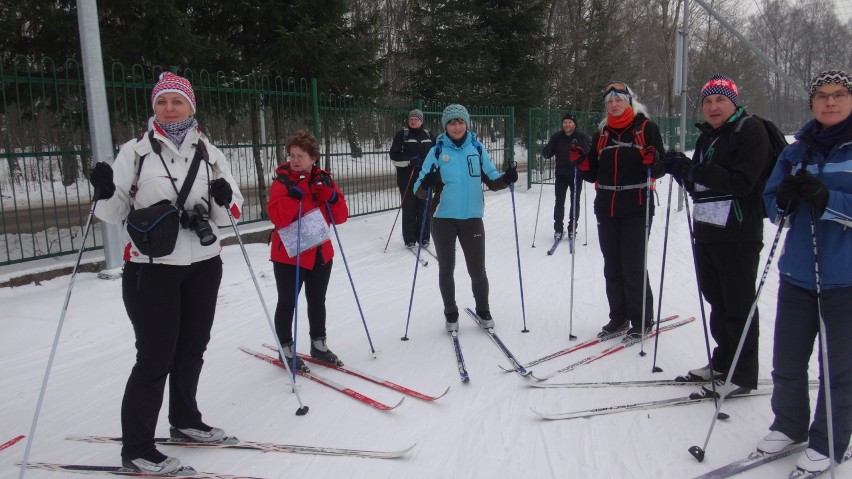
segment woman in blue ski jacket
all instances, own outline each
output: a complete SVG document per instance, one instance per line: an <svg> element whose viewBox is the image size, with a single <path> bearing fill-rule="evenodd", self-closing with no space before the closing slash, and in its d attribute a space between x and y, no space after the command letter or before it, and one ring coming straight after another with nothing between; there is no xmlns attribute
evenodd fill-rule
<svg viewBox="0 0 852 479"><path fill-rule="evenodd" d="M796 443L807 442L808 447L797 460L797 469L810 472L824 471L830 467L830 450L838 462L848 447L852 430L852 325L852 229L852 118L852 74L837 70L827 70L816 75L810 87L810 105L814 118L796 134L797 141L782 152L762 194L769 218L779 220L786 212L789 229L778 265L780 273L773 353L773 384L772 409L775 416L768 435L758 443L758 449L768 453L780 451ZM814 420L810 423L810 403L808 389L808 365L820 327L821 318L825 325L832 411L833 445L829 444L825 386L820 354L819 388ZM820 352L826 346L820 340Z"/></svg>
<svg viewBox="0 0 852 479"><path fill-rule="evenodd" d="M492 191L503 189L518 180L516 166L511 166L502 174L496 169L483 145L476 138L476 134L468 130L470 116L465 107L458 104L451 104L443 111L442 122L446 130L436 139L436 144L427 155L414 186L418 197L426 198L428 191L442 184L442 192L434 198L438 204L432 223L432 235L439 264L439 286L443 300L447 332L457 331L458 308L455 298L455 285L453 276L455 267L455 246L457 238L462 249L471 279L476 311L486 328L494 328L488 300L489 289L485 266L485 240L483 218L484 201L481 183L485 183Z"/></svg>

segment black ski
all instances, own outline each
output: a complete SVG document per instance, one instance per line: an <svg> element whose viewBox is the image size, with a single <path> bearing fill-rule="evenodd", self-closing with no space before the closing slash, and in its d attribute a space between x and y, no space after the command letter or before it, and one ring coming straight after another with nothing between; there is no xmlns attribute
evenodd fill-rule
<svg viewBox="0 0 852 479"><path fill-rule="evenodd" d="M530 385L540 388L591 388L614 387L652 387L675 386L699 386L709 384L709 381L694 381L686 382L674 380L639 380L637 381L613 381L591 382L567 383L536 383ZM772 379L760 379L757 386L769 386L773 384Z"/></svg>
<svg viewBox="0 0 852 479"><path fill-rule="evenodd" d="M142 473L119 466L91 465L67 464L32 462L27 462L27 468L54 471L106 475L112 475L136 477L179 478L187 477L191 477L195 479L260 479L254 477L207 473L197 471L191 467L185 466L181 467L175 472L153 476L150 474Z"/></svg>
<svg viewBox="0 0 852 479"><path fill-rule="evenodd" d="M335 448L327 447L241 441L235 437L229 437L220 442L212 443L203 443L181 440L165 437L153 438L157 444L176 446L199 448L255 450L263 452L275 452L335 456L347 456L369 458L388 459L401 457L413 449L414 445L404 449L395 451L375 451ZM104 443L121 444L121 437L99 436L69 436L65 439L92 443Z"/></svg>
<svg viewBox="0 0 852 479"><path fill-rule="evenodd" d="M561 238L558 240L554 240L553 244L549 250L547 251L547 255L553 255L553 254L561 242L562 240Z"/></svg>
<svg viewBox="0 0 852 479"><path fill-rule="evenodd" d="M406 247L406 249L414 255L417 259L421 266L428 266L428 261L424 259L419 257L417 251L416 252L414 247L410 248Z"/></svg>
<svg viewBox="0 0 852 479"><path fill-rule="evenodd" d="M469 382L469 375L466 368L460 344L458 337L457 331L450 332L456 356L458 371L462 382Z"/></svg>
<svg viewBox="0 0 852 479"><path fill-rule="evenodd" d="M506 357L516 372L522 376L527 377L531 372L524 368L516 358L495 333L492 328L486 328L482 325L480 317L473 311L469 308L465 308L465 310L470 317L479 325L482 330L486 332L498 348Z"/></svg>
<svg viewBox="0 0 852 479"><path fill-rule="evenodd" d="M588 410L556 413L541 412L531 407L533 412L544 419L553 420L585 418L602 415L612 414L629 411L651 409L664 407L694 404L705 401L713 401L712 397L697 396L692 395L688 396L649 401L596 408ZM767 395L771 395L772 391L771 389L752 390L750 394L744 395L732 396L727 399L753 397Z"/></svg>

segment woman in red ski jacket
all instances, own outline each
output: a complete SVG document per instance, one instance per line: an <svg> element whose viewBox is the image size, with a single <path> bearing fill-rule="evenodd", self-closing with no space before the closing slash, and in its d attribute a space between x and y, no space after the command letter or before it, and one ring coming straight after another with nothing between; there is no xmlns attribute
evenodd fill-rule
<svg viewBox="0 0 852 479"><path fill-rule="evenodd" d="M306 131L299 131L287 139L288 161L276 168L276 178L272 183L268 205L268 214L275 228L271 243L271 256L278 294L278 301L275 314L275 326L282 348L282 359L292 364L294 352L294 340L292 332L293 318L297 299L296 280L299 292L304 283L311 342L311 357L333 364L343 365L339 358L326 346L326 319L325 298L331 272L334 250L328 234L331 221L338 225L348 220L348 208L342 193L329 173L316 166L319 156L318 141ZM296 358L296 370L308 371L303 361ZM298 242L300 254L296 255L296 233L300 238Z"/></svg>

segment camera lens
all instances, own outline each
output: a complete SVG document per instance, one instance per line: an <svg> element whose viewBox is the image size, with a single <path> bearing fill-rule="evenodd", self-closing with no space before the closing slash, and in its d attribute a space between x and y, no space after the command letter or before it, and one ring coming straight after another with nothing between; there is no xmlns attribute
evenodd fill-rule
<svg viewBox="0 0 852 479"><path fill-rule="evenodd" d="M198 237L202 246L208 246L212 244L217 240L208 221L204 219L207 215L207 211L203 204L196 204L193 208L192 216L195 216L194 221L190 222L190 226L194 231Z"/></svg>

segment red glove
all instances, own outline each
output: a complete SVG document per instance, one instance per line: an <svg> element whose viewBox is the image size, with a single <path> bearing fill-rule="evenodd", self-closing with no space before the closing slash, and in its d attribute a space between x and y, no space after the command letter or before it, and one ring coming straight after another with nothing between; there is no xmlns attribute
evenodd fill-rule
<svg viewBox="0 0 852 479"><path fill-rule="evenodd" d="M317 183L313 185L312 191L315 201L326 203L324 202L335 203L338 198L336 191L330 186L326 185L322 183Z"/></svg>
<svg viewBox="0 0 852 479"><path fill-rule="evenodd" d="M590 165L588 157L583 157L583 159L579 162L578 167L579 170L585 172L590 170Z"/></svg>
<svg viewBox="0 0 852 479"><path fill-rule="evenodd" d="M654 146L644 146L640 151L642 158L642 164L646 166L651 166L656 162L657 152Z"/></svg>
<svg viewBox="0 0 852 479"><path fill-rule="evenodd" d="M576 144L572 144L569 151L569 159L572 163L576 164L585 154L584 149Z"/></svg>

